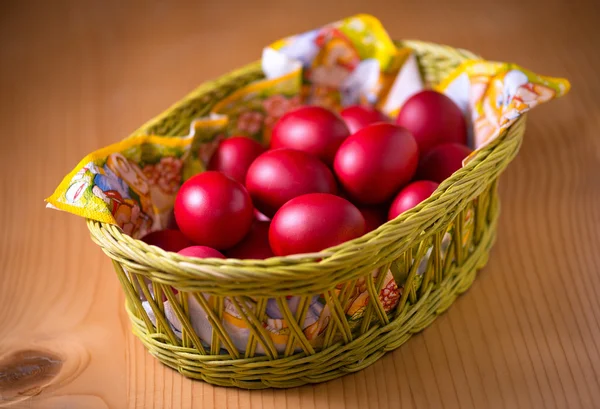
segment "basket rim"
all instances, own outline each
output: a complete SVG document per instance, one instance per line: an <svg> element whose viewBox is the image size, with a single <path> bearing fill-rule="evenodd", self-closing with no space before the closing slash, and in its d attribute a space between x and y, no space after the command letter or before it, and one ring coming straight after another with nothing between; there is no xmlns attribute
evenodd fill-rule
<svg viewBox="0 0 600 409"><path fill-rule="evenodd" d="M199 258L186 257L173 252L168 252L125 234L118 226L89 219L87 224L93 240L111 257L156 277L155 270L161 270L159 281L171 283L201 279L205 285L216 285L224 280L229 283L258 280L267 284L275 280L297 278L304 273L304 280L309 270L314 282L324 278L330 272L338 268L345 258L370 249L376 244L380 247L402 240L409 242L420 234L422 230L408 234L417 225L427 220L443 206L459 197L463 199L468 196L474 197L485 188L484 180L492 173L495 178L504 168L499 163L516 154L522 138L527 115L525 114L499 135L496 139L476 153L472 160L439 185L435 192L427 199L415 207L362 236L316 253L274 257L263 260ZM181 107L210 88L215 83L207 82L141 127L137 132L143 131L164 118L174 109ZM234 78L261 67L255 61L220 78ZM436 47L443 51L461 52L462 50L443 45L413 41L403 41L399 44L421 44L431 47ZM463 59L478 58L475 54L466 51Z"/></svg>

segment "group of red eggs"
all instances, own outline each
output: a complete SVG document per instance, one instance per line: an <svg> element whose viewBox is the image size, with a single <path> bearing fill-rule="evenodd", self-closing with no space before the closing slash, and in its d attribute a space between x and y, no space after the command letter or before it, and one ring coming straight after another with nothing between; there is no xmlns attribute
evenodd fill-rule
<svg viewBox="0 0 600 409"><path fill-rule="evenodd" d="M467 146L467 128L462 112L446 95L430 90L426 90L409 97L394 122L376 109L357 105L346 108L339 114L318 106L304 106L283 115L273 127L269 151L255 140L241 136L229 138L219 144L208 165L208 170L189 179L181 187L175 200L174 215L178 229L157 231L142 238L146 242L189 257L215 258L264 259L268 257L317 252L361 236L418 204L430 196L439 184L462 166L462 160L472 152Z"/></svg>

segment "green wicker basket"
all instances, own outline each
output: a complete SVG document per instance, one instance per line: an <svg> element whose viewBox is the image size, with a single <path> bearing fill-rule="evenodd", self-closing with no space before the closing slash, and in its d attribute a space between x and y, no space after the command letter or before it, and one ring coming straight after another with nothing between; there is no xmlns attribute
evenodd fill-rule
<svg viewBox="0 0 600 409"><path fill-rule="evenodd" d="M126 296L126 306L135 333L154 357L183 375L217 385L254 389L271 387L282 388L326 381L363 369L425 328L471 285L478 270L484 266L495 236L499 208L497 178L517 153L525 128L524 115L500 136L479 152L473 160L443 183L428 200L364 236L317 254L271 258L266 260L205 260L188 258L167 252L126 235L117 226L87 220L92 238L112 260ZM180 135L189 128L191 121L208 113L213 105L235 90L262 76L259 62L255 63L200 87L167 111L140 128L135 134ZM467 51L415 41L400 42L416 51L426 83L435 84L464 60L478 57ZM308 310L308 300L316 294L321 295L329 309L329 324L324 332L322 344L317 348L308 341L301 327ZM278 352L263 325L267 300L275 300L287 321L289 333L285 350ZM235 347L223 322L224 301L236 309L249 330L248 344L243 351ZM189 299L195 299L203 308L212 327L211 344L200 340L190 321ZM386 310L380 298L384 274L373 273L392 271L401 292L395 308ZM369 292L368 300L359 320L351 322L346 310L351 294L358 283ZM177 336L169 324L161 298L168 299L181 325L181 334ZM288 296L295 296L300 301L294 311L287 305ZM154 315L152 319L141 303L145 298ZM248 299L253 300L255 308L245 308ZM176 288L180 293L174 294L168 286ZM212 295L209 303L203 295Z"/></svg>

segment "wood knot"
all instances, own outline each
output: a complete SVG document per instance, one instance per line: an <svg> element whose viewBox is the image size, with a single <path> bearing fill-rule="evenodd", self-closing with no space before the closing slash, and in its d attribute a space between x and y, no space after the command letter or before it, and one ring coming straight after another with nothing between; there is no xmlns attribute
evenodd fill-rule
<svg viewBox="0 0 600 409"><path fill-rule="evenodd" d="M38 394L58 375L64 362L58 357L45 351L23 350L4 357L0 361L0 400L11 400L18 396L30 396Z"/></svg>

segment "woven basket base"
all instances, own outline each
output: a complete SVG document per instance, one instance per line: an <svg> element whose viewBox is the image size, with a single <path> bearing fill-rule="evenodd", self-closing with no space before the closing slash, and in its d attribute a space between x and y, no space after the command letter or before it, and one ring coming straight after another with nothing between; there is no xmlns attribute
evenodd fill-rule
<svg viewBox="0 0 600 409"><path fill-rule="evenodd" d="M125 304L133 326L132 331L143 343L152 355L168 366L178 371L187 377L201 380L218 386L233 386L247 389L286 388L328 381L361 370L375 362L386 353L397 348L409 339L413 334L421 331L433 322L435 318L449 308L456 298L471 286L478 272L487 262L489 250L494 242L497 218L497 214L478 244L461 268L454 268L435 291L431 285L415 305L408 305L403 312L386 326L375 326L346 345L336 344L311 356L301 353L285 358L270 360L266 357L262 359L230 359L226 356L202 355L192 348L170 345L165 335L149 333L143 321L135 316L129 305Z"/></svg>

